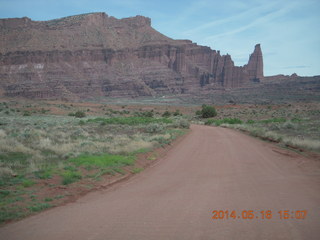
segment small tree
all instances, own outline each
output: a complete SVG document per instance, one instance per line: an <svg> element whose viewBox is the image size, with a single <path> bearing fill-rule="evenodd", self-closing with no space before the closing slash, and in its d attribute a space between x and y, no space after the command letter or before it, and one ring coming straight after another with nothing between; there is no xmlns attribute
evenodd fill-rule
<svg viewBox="0 0 320 240"><path fill-rule="evenodd" d="M175 116L181 116L182 115L178 109L172 114Z"/></svg>
<svg viewBox="0 0 320 240"><path fill-rule="evenodd" d="M201 116L203 118L209 118L217 116L217 114L216 109L212 106L202 105Z"/></svg>
<svg viewBox="0 0 320 240"><path fill-rule="evenodd" d="M82 118L86 116L86 114L85 113L81 111L78 111L73 115L78 118Z"/></svg>
<svg viewBox="0 0 320 240"><path fill-rule="evenodd" d="M171 116L171 113L170 112L166 110L162 115L162 117L166 117L166 118Z"/></svg>

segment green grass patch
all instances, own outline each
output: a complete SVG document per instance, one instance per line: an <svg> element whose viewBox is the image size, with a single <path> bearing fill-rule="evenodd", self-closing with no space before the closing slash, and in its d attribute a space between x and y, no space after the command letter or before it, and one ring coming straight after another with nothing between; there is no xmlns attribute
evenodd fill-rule
<svg viewBox="0 0 320 240"><path fill-rule="evenodd" d="M248 120L247 120L246 124L254 124L255 122L256 121L250 119Z"/></svg>
<svg viewBox="0 0 320 240"><path fill-rule="evenodd" d="M131 156L114 155L110 154L105 154L101 155L81 155L75 158L69 160L77 166L82 166L86 167L90 166L101 167L105 168L106 167L119 167L127 165L131 165L134 163L135 157L131 155Z"/></svg>
<svg viewBox="0 0 320 240"><path fill-rule="evenodd" d="M270 123L283 123L287 121L285 118L273 118L269 119L261 120L258 122L267 124Z"/></svg>
<svg viewBox="0 0 320 240"><path fill-rule="evenodd" d="M53 198L55 199L61 199L65 197L65 195L58 195Z"/></svg>
<svg viewBox="0 0 320 240"><path fill-rule="evenodd" d="M29 187L33 186L35 183L35 182L29 179L26 179L22 181L22 186L26 188Z"/></svg>
<svg viewBox="0 0 320 240"><path fill-rule="evenodd" d="M115 171L112 169L100 169L99 171L93 174L89 175L87 175L87 177L92 178L97 181L101 180L101 177L106 174L114 176L112 175L115 175Z"/></svg>
<svg viewBox="0 0 320 240"><path fill-rule="evenodd" d="M132 173L136 174L144 170L143 168L134 168L132 171Z"/></svg>
<svg viewBox="0 0 320 240"><path fill-rule="evenodd" d="M48 208L52 207L52 205L48 203L35 203L37 204L28 207L29 210L33 212L38 212Z"/></svg>
<svg viewBox="0 0 320 240"><path fill-rule="evenodd" d="M0 223L2 223L11 220L15 220L23 218L26 214L24 213L22 209L18 209L17 207L9 207L11 208L5 207L1 207L0 210Z"/></svg>
<svg viewBox="0 0 320 240"><path fill-rule="evenodd" d="M143 149L139 149L131 153L133 155L139 154L146 153L152 150L148 148L141 148Z"/></svg>
<svg viewBox="0 0 320 240"><path fill-rule="evenodd" d="M99 117L99 118L90 119L86 122L91 122L109 124L128 125L143 125L153 123L162 123L169 124L173 122L171 119L165 118L142 117L135 116L133 117L119 117L107 118L103 118Z"/></svg>
<svg viewBox="0 0 320 240"><path fill-rule="evenodd" d="M81 173L77 171L73 171L68 170L64 171L61 175L62 179L62 183L63 185L67 185L75 182L81 179L82 177Z"/></svg>
<svg viewBox="0 0 320 240"><path fill-rule="evenodd" d="M125 174L125 171L121 168L113 168L112 170L117 173L121 174Z"/></svg>
<svg viewBox="0 0 320 240"><path fill-rule="evenodd" d="M298 118L294 117L296 118L293 118L290 120L294 123L299 123L303 121L302 119Z"/></svg>
<svg viewBox="0 0 320 240"><path fill-rule="evenodd" d="M0 190L0 198L6 197L10 195L12 193L8 190Z"/></svg>
<svg viewBox="0 0 320 240"><path fill-rule="evenodd" d="M222 124L241 124L243 123L240 119L236 118L225 118L223 119L210 119L205 122L205 125L213 125L220 126Z"/></svg>
<svg viewBox="0 0 320 240"><path fill-rule="evenodd" d="M51 169L44 169L42 170L37 171L34 173L35 177L36 177L40 179L48 179L52 178L52 175L53 173Z"/></svg>

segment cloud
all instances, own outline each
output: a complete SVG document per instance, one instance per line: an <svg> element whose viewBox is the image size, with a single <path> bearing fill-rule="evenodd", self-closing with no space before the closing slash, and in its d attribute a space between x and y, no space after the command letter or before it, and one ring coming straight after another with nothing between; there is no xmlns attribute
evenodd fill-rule
<svg viewBox="0 0 320 240"><path fill-rule="evenodd" d="M200 31L203 31L209 28L211 28L215 26L220 26L224 24L243 20L243 19L253 15L259 15L259 13L273 9L276 5L273 3L270 3L266 5L266 4L258 6L259 7L250 8L247 10L236 15L234 15L224 18L220 18L222 19L212 21L192 29L190 29L184 32L184 34L188 35L192 35Z"/></svg>
<svg viewBox="0 0 320 240"><path fill-rule="evenodd" d="M312 66L299 65L301 66L291 66L283 67L283 69L298 69L309 68Z"/></svg>
<svg viewBox="0 0 320 240"><path fill-rule="evenodd" d="M215 40L221 38L223 38L230 35L234 35L238 33L240 33L254 27L258 26L262 26L265 24L269 23L282 16L283 16L289 12L294 8L297 6L295 4L291 4L288 8L288 6L285 7L283 6L277 10L271 11L271 9L268 9L268 10L265 14L253 21L241 27L237 27L222 33L213 35L208 37L204 38L204 41ZM243 15L241 13L241 16L234 17L232 21L236 21L236 19L240 19ZM230 20L228 19L226 20L221 20L221 22L226 22ZM261 8L260 11L262 10L266 11L267 9L266 8ZM254 10L250 10L250 12L254 12L258 9Z"/></svg>

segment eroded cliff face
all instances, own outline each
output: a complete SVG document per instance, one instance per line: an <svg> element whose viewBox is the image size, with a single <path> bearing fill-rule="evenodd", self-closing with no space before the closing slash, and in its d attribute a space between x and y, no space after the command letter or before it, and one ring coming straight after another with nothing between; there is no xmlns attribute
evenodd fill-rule
<svg viewBox="0 0 320 240"><path fill-rule="evenodd" d="M254 53L250 57L249 63L242 67L235 67L230 55L220 55L219 51L212 50L208 47L200 46L188 40L173 40L163 35L152 28L150 19L140 16L120 20L102 13L93 13L74 16L60 19L42 22L33 21L28 18L12 19L0 19L0 94L8 96L19 96L31 98L83 98L100 96L129 97L189 93L221 88L235 88L252 81L257 81L263 77L263 63L260 45L256 45Z"/></svg>
<svg viewBox="0 0 320 240"><path fill-rule="evenodd" d="M254 51L250 56L248 64L244 66L249 75L249 79L255 81L259 81L264 77L263 74L263 58L261 49L260 44L257 44L255 47Z"/></svg>

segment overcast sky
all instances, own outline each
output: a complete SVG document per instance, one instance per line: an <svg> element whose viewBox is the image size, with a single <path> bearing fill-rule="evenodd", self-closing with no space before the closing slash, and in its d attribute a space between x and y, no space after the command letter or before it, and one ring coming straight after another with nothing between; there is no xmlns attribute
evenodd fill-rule
<svg viewBox="0 0 320 240"><path fill-rule="evenodd" d="M153 27L160 32L174 39L189 39L201 45L209 46L213 49L220 50L222 54L229 53L237 66L246 64L255 44L260 43L264 56L264 65L265 75L286 74L296 73L303 76L320 75L320 0L162 0L158 1L152 0L0 0L0 18L22 17L27 16L34 20L48 20L82 13L95 12L105 12L109 15L119 18L141 15L151 18Z"/></svg>

